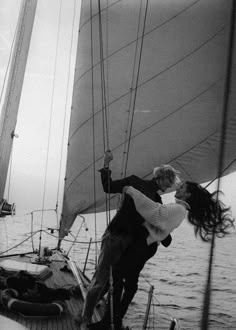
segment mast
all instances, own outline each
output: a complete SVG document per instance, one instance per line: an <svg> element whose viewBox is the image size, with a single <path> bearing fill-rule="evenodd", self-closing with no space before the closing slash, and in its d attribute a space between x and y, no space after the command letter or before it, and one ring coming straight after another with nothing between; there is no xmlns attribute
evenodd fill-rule
<svg viewBox="0 0 236 330"><path fill-rule="evenodd" d="M2 106L0 121L0 171L1 175L0 180L0 201L3 198L5 189L7 175L13 140L16 123L22 88L29 49L33 26L37 3L37 0L22 0L18 22L15 41L14 45L6 90L3 107Z"/></svg>

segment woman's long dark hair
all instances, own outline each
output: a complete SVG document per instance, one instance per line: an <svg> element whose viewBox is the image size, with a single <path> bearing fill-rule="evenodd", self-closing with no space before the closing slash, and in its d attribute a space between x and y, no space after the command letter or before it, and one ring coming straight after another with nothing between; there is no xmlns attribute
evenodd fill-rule
<svg viewBox="0 0 236 330"><path fill-rule="evenodd" d="M231 215L230 208L225 206L222 202L218 200L219 191L215 191L214 193L210 193L206 188L201 187L198 183L186 181L187 190L191 195L187 201L190 206L188 217L190 223L194 225L195 236L199 235L203 241L209 241L214 233L218 237L222 237L230 233L229 229L234 227L234 220Z"/></svg>

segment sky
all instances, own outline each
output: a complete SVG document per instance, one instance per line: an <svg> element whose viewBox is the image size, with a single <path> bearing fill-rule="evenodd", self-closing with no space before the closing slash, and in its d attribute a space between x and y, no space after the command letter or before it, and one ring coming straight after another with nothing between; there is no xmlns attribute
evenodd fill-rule
<svg viewBox="0 0 236 330"><path fill-rule="evenodd" d="M63 194L63 181L65 170L65 160L70 113L70 109L77 38L80 13L80 0L38 0L36 15L20 104L17 124L15 132L18 136L14 141L11 164L5 194L10 202L16 202L16 213L20 215L36 209L47 208L55 208L57 200L61 203ZM17 0L0 0L0 86L2 90L18 15L21 1ZM236 174L234 173L221 180L221 189L225 195L223 200L232 207L234 213L236 214ZM59 30L58 47L57 45L58 25ZM169 195L163 200L170 201ZM52 114L50 129L50 114ZM47 149L49 152L47 157Z"/></svg>
<svg viewBox="0 0 236 330"><path fill-rule="evenodd" d="M25 213L25 204L28 208L37 209L42 208L42 198L45 193L45 208L55 208L58 192L58 182L61 175L59 200L62 199L63 182L65 169L65 156L60 169L62 149L65 155L68 131L74 67L76 47L76 41L78 32L80 9L80 0L39 0L37 6L36 13L28 59L15 132L18 136L15 140L13 145L11 173L8 178L5 195L9 196L9 201L15 202L18 213ZM0 86L2 91L4 78L9 57L11 45L14 34L21 1L17 0L1 0L0 5ZM52 116L50 129L50 116ZM65 137L62 143L62 136ZM43 187L46 181L46 188ZM47 149L49 152L47 157Z"/></svg>

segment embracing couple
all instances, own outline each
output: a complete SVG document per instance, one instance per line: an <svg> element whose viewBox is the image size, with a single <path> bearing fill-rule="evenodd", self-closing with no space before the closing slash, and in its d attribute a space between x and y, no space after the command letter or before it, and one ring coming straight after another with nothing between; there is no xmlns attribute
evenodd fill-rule
<svg viewBox="0 0 236 330"><path fill-rule="evenodd" d="M123 329L122 320L137 290L139 275L145 264L156 252L159 244L163 244L167 248L171 243L171 232L180 225L186 217L194 227L195 234L200 236L203 241L210 241L213 233L220 237L228 233L234 222L227 208L217 199L217 192L211 193L197 183L188 181L180 183L179 172L169 165L164 165L154 168L152 180L144 180L134 175L118 180L112 180L109 165L113 158L111 151L106 151L104 158L104 166L100 171L103 188L106 193L117 193L124 194L121 206L103 234L100 253L96 270L91 281L85 301L83 311L75 319L80 325L81 330L88 329L107 330L113 324L115 330ZM113 304L111 309L109 301L102 321L96 323L91 323L94 308L98 302L109 290L110 275L112 275L113 289L112 296ZM174 186L177 188L175 193L176 203L163 205L159 194Z"/></svg>

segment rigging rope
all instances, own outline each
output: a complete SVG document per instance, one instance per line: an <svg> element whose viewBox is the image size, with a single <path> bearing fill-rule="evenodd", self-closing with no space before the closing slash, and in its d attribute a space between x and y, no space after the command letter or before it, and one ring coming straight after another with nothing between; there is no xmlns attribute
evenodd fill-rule
<svg viewBox="0 0 236 330"><path fill-rule="evenodd" d="M102 99L102 103L103 133L103 140L104 152L109 149L109 143L108 124L107 106L106 97L106 87L105 80L104 65L103 44L102 24L101 15L101 5L100 0L98 0L99 28L100 53L101 78ZM105 195L106 199L105 201L106 203L106 217L107 227L110 222L110 188L108 188L108 194ZM108 29L108 19L107 21L107 31ZM107 42L107 46L108 44L108 40L106 40ZM108 37L108 33L106 36Z"/></svg>
<svg viewBox="0 0 236 330"><path fill-rule="evenodd" d="M15 248L19 247L21 245L25 242L29 240L31 237L32 239L32 235L33 236L38 232L36 232L24 240L22 241L18 244L12 247L5 251L1 252L0 251L0 256L14 249Z"/></svg>
<svg viewBox="0 0 236 330"><path fill-rule="evenodd" d="M56 206L56 210L58 210L59 196L60 187L62 174L62 162L64 146L65 137L65 133L66 115L67 111L66 111L68 104L69 84L70 79L70 75L71 69L70 71L72 55L72 50L74 35L75 18L76 8L76 0L74 0L73 14L72 23L72 29L70 47L69 54L69 58L68 69L69 67L67 78L66 93L66 97L64 110L63 127L62 133L61 144L60 158L59 167L58 178L57 183L58 181L57 189ZM57 228L59 223L58 218L58 212L57 215Z"/></svg>
<svg viewBox="0 0 236 330"><path fill-rule="evenodd" d="M102 106L103 128L103 138L104 152L109 149L109 144L108 123L107 111L106 94L106 90L105 77L104 66L103 43L102 29L101 10L101 4L100 0L98 0L99 28L100 51L100 55L101 77L102 100ZM114 317L113 294L113 279L111 261L111 242L110 245L110 261L109 282L109 286L110 308L110 326L112 330L114 329ZM106 194L106 210L107 226L110 222L110 184L108 183L108 194ZM107 29L108 31L108 12L107 15ZM108 39L107 41L107 50L108 48ZM107 38L108 38L108 33L106 34ZM107 174L109 177L109 170ZM110 183L109 178L108 177L108 181ZM107 68L108 70L108 63ZM108 71L107 76L108 78Z"/></svg>
<svg viewBox="0 0 236 330"><path fill-rule="evenodd" d="M93 43L93 31L92 10L92 0L90 0L90 21L91 27L90 25L91 31L91 39L90 37L91 45L91 64L92 68L91 72L92 88L92 112L93 116L92 120L93 140L93 183L94 191L93 189L94 205L94 220L95 224L94 229L95 235L95 239L97 239L97 218L96 213L97 215L96 198L96 181L95 156L95 113L94 92L94 64ZM95 265L97 265L97 264L98 247L96 243L95 248Z"/></svg>
<svg viewBox="0 0 236 330"><path fill-rule="evenodd" d="M224 93L222 120L221 134L220 147L219 161L218 168L218 177L219 179L217 185L217 191L219 191L220 185L220 176L222 172L223 164L225 149L225 143L227 131L227 123L229 102L229 98L231 87L231 76L233 60L234 46L235 18L236 20L236 1L232 0L231 18L230 31L228 53L228 57L226 73L226 77ZM205 292L203 307L203 311L201 325L202 330L208 330L209 309L210 311L211 293L212 271L214 254L215 240L215 232L213 232L210 251L209 265L208 272L208 276L206 285ZM217 197L218 199L218 192Z"/></svg>
<svg viewBox="0 0 236 330"><path fill-rule="evenodd" d="M106 32L106 67L106 97L108 110L109 110L109 102L110 104L109 97L109 63L109 59L108 44L109 36L108 19L109 18L108 11L109 13L108 8L109 7L108 0L107 1L106 19L106 27L107 25ZM106 111L107 121L108 124L109 122L109 112L110 111ZM107 125L107 129L108 135L109 137L109 125ZM109 145L108 143L108 147L109 149Z"/></svg>
<svg viewBox="0 0 236 330"><path fill-rule="evenodd" d="M57 63L58 53L59 38L61 21L62 4L62 0L60 2L59 16L58 23L58 28L56 46L56 50L54 66L53 79L52 94L50 112L49 128L48 135L47 151L46 156L44 183L43 196L42 205L42 209L41 224L41 228L42 228L44 216L45 197L46 195L46 184L48 168L49 154L49 150L51 134L52 122L53 105L54 101L55 81ZM40 234L39 243L39 253L40 255L41 245L41 240L42 238Z"/></svg>
<svg viewBox="0 0 236 330"><path fill-rule="evenodd" d="M105 79L104 64L103 43L102 23L101 14L101 4L100 0L98 0L98 7L99 27L99 35L100 55L101 79L102 100L102 113L103 133L103 140L104 154L106 150L109 150L109 144L108 123L107 109L106 94L106 86ZM106 208L107 226L110 222L110 195L108 192L108 197L106 194ZM107 39L107 43L108 45L108 41Z"/></svg>
<svg viewBox="0 0 236 330"><path fill-rule="evenodd" d="M71 246L68 250L66 255L68 258L69 253L75 244L75 243L80 232L85 221L85 218L81 216L83 220L81 223L81 224L74 239L74 241Z"/></svg>
<svg viewBox="0 0 236 330"><path fill-rule="evenodd" d="M129 129L130 116L131 110L132 98L134 89L133 87L135 75L135 69L137 58L138 47L139 37L139 32L141 21L142 4L142 0L140 2L139 14L137 32L136 37L135 50L133 66L133 70L132 75L130 93L128 109L128 114L127 127L125 133L125 143L127 139L128 140L126 137ZM122 168L121 177L125 177L126 175L126 167L125 163L126 157L126 151L125 149L126 145L124 142L124 148L122 160L122 163L121 170Z"/></svg>
<svg viewBox="0 0 236 330"><path fill-rule="evenodd" d="M142 55L143 45L144 38L145 32L147 15L149 0L146 0L145 12L144 17L143 29L142 33L140 51L138 65L136 80L133 104L132 110L131 121L129 136L128 141L128 147L126 152L127 154L125 168L125 175L126 173L126 169L127 171L129 153L131 137L132 130L134 117L134 113L136 104L137 92L139 80L140 71Z"/></svg>
<svg viewBox="0 0 236 330"><path fill-rule="evenodd" d="M101 80L102 100L102 105L103 125L103 130L104 136L103 134L104 153L108 148L109 150L109 144L108 127L107 110L106 91L105 73L104 64L103 44L102 22L101 17L101 4L100 0L98 0L98 4L99 30L99 36L100 52L100 56L101 76Z"/></svg>
<svg viewBox="0 0 236 330"><path fill-rule="evenodd" d="M224 172L228 169L236 162L236 158L234 159L224 168L220 174L220 177L223 176ZM218 179L218 176L216 177L207 184L204 188L207 188L208 187L214 182Z"/></svg>
<svg viewBox="0 0 236 330"><path fill-rule="evenodd" d="M127 155L124 174L126 173L130 143L134 114L135 105L136 103L137 89L139 80L139 76L141 64L141 58L143 46L143 42L145 31L146 22L148 6L148 0L146 2L144 19L142 35L138 63L136 82L134 90L134 98L132 112L130 128L128 142ZM100 0L99 0L98 4L99 10L99 25L100 47L100 52L101 74L102 98L102 102L106 102L105 83L104 66L103 49L102 34L101 13ZM115 327L114 326L113 321L113 284L112 267L110 267L110 274L109 278L110 288L110 302L111 324L111 328ZM106 141L109 147L108 134L107 137L107 141L105 139L108 132L107 125L106 104L102 103L103 114L104 136L104 146L106 146ZM137 53L137 49L139 30L140 26L141 16L142 0L141 1L140 5L139 24L138 22L137 38L134 64L133 69L132 86L133 86L136 61ZM130 108L132 96L133 87L131 87L130 102L129 108ZM108 186L108 196L110 191ZM109 215L110 213L110 204L109 206ZM110 203L110 195L108 200ZM108 44L108 39L107 40L107 46ZM108 33L106 37L108 38ZM105 148L104 152L107 149ZM107 28L108 31L108 25ZM107 56L108 59L108 53ZM107 21L108 23L108 18Z"/></svg>

